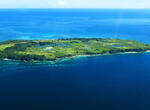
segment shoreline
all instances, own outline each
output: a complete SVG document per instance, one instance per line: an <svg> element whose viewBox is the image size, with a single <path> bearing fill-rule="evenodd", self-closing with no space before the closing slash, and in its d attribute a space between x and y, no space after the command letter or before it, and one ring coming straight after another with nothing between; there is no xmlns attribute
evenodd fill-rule
<svg viewBox="0 0 150 110"><path fill-rule="evenodd" d="M60 62L64 62L64 59L70 60L75 58L84 57L90 57L94 56L92 57L97 56L111 55L124 54L130 54L143 53L150 53L150 50L148 50L144 52L133 52L135 51L131 52L123 52L115 53L111 54L111 53L102 54L88 55L79 55L68 57L60 58L54 61L29 61L31 62L27 61L23 61L19 60L8 59L6 58L0 61L13 61L16 62L14 61L18 62L29 63L36 63L34 64L39 63L47 63L52 65Z"/></svg>
<svg viewBox="0 0 150 110"><path fill-rule="evenodd" d="M55 61L51 61L54 62L51 64L55 63L54 64L64 59L72 59L82 57L93 57L91 56L95 57L93 56L99 56L110 55L123 54L130 54L143 53L149 53L150 51L150 50L148 50L144 52L133 52L135 51L131 52L121 52L112 54L110 53L102 54L88 55L78 55L70 57L67 57L61 58Z"/></svg>
<svg viewBox="0 0 150 110"><path fill-rule="evenodd" d="M68 58L69 59L77 57L88 56L110 55L115 54L119 54L124 53L122 54L129 53L134 53L150 51L150 45L138 42L139 41L131 40L109 39L99 38L98 38L68 38L68 39L48 40L31 40L27 41L21 40L12 40L1 42L0 49L1 47L0 58L1 60L5 59L6 60L11 60L25 62L56 62L60 60L66 59Z"/></svg>

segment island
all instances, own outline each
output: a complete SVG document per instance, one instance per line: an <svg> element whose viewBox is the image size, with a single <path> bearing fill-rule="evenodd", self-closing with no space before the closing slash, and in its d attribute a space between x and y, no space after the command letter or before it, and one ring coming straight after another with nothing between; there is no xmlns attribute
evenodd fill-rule
<svg viewBox="0 0 150 110"><path fill-rule="evenodd" d="M150 50L150 45L148 44L141 43L137 41L133 40L126 40L114 39L94 38L70 38L68 39L64 39L44 40L11 40L0 42L0 60L8 59L13 60L25 61L29 62L38 61L54 61L65 58L70 58L78 56L91 55L99 55L112 54L130 52L145 52Z"/></svg>

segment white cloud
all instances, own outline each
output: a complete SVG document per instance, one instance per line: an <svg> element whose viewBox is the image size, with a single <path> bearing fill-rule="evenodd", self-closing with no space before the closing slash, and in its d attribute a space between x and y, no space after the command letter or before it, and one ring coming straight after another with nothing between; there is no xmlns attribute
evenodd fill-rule
<svg viewBox="0 0 150 110"><path fill-rule="evenodd" d="M63 7L65 7L69 5L69 3L65 1L61 1L63 0L59 1L58 2L58 6Z"/></svg>

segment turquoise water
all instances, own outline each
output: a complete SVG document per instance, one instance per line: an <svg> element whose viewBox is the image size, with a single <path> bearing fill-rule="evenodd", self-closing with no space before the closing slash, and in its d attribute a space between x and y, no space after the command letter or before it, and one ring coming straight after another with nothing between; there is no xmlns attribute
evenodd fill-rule
<svg viewBox="0 0 150 110"><path fill-rule="evenodd" d="M150 12L149 14L150 9L146 9L140 10L136 9L130 10L120 9L11 9L13 10L7 9L1 9L0 12L0 36L1 34L0 40L17 39L48 39L78 37L95 37L112 38L131 39L135 39L140 41L149 42L150 38L149 36L150 34Z"/></svg>
<svg viewBox="0 0 150 110"><path fill-rule="evenodd" d="M109 55L89 57L80 57L72 59L64 59L64 61L60 61L55 64L43 63L29 63L6 61L0 61L0 110L149 110L150 108L149 104L150 96L150 72L149 65L150 53L138 53L134 54L125 54ZM49 39L77 37L97 37L110 38L133 39L144 42L149 43L150 39L150 16L149 9L145 10L132 10L96 9L35 9L16 9L12 10L8 9L2 10L1 8L0 13L0 41L11 39Z"/></svg>

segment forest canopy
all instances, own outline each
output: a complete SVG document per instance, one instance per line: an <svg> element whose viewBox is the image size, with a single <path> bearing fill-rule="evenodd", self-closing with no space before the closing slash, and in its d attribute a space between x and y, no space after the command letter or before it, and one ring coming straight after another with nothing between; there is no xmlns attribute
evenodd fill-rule
<svg viewBox="0 0 150 110"><path fill-rule="evenodd" d="M7 59L17 60L26 61L50 61L57 60L62 58L71 57L79 55L88 55L107 54L113 54L123 52L144 52L148 50L150 50L150 45L138 42L134 40L127 40L113 39L93 38L72 38L70 39L66 39L46 40L12 40L0 42L0 60Z"/></svg>

